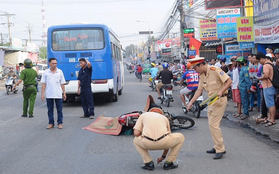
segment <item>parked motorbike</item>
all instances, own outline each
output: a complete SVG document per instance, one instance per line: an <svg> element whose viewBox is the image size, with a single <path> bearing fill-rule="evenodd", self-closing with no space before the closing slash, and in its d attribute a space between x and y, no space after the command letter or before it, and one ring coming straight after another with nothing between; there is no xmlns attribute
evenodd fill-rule
<svg viewBox="0 0 279 174"><path fill-rule="evenodd" d="M14 90L12 90L14 83L14 78L12 77L7 77L6 81L5 82L6 91L7 95L8 95L13 92L13 93L17 93L18 92L18 88L17 88Z"/></svg>
<svg viewBox="0 0 279 174"><path fill-rule="evenodd" d="M170 85L166 85L160 89L161 97L161 104L163 104L165 102L167 105L168 108L170 106L170 102L174 102L174 100L172 94L173 86L169 84Z"/></svg>
<svg viewBox="0 0 279 174"><path fill-rule="evenodd" d="M174 114L170 114L168 111L164 111L164 117L165 115L168 119L170 124L170 128L173 129L178 128L183 129L187 129L193 127L195 124L194 120L188 117L184 116L178 116ZM140 115L144 113L146 111L135 111L121 115L118 119L118 121L121 125L126 126L132 128L135 126L136 122L140 116Z"/></svg>

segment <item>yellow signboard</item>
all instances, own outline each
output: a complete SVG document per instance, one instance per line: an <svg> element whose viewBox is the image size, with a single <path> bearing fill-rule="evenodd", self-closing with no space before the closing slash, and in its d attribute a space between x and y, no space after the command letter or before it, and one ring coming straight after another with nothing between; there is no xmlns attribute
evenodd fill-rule
<svg viewBox="0 0 279 174"><path fill-rule="evenodd" d="M211 19L207 20L200 19L199 24L200 22L200 40L203 41L218 40L217 33L217 26L216 21L215 19Z"/></svg>
<svg viewBox="0 0 279 174"><path fill-rule="evenodd" d="M254 42L254 38L253 17L238 17L237 20L237 41L240 42Z"/></svg>

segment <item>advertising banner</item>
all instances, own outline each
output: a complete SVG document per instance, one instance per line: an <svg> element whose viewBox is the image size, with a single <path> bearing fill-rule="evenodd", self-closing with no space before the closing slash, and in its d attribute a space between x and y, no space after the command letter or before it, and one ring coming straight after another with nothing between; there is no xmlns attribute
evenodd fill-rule
<svg viewBox="0 0 279 174"><path fill-rule="evenodd" d="M254 42L240 42L239 44L241 49L250 48L254 48L255 46Z"/></svg>
<svg viewBox="0 0 279 174"><path fill-rule="evenodd" d="M279 1L277 0L255 0L253 1L254 5L254 24L263 26L264 25L269 25L275 23L273 22L278 22L279 14Z"/></svg>
<svg viewBox="0 0 279 174"><path fill-rule="evenodd" d="M171 39L167 39L160 41L161 40L157 41L158 49L158 51L161 51L162 49L171 48L174 44L175 46L179 46L181 45L180 40L180 38L175 38Z"/></svg>
<svg viewBox="0 0 279 174"><path fill-rule="evenodd" d="M279 43L279 23L275 23L275 24L264 26L255 26L255 43L260 43L264 44L269 43Z"/></svg>
<svg viewBox="0 0 279 174"><path fill-rule="evenodd" d="M236 57L242 56L242 50L243 52L244 58L248 58L248 55L251 54L252 54L252 49L247 49L249 48L243 49L242 48L241 50L240 45L225 45L225 53L226 57L230 57L229 58L233 56L238 56Z"/></svg>
<svg viewBox="0 0 279 174"><path fill-rule="evenodd" d="M253 17L238 17L237 20L237 41L240 42L253 42L254 40L254 38Z"/></svg>
<svg viewBox="0 0 279 174"><path fill-rule="evenodd" d="M200 39L201 41L205 41L218 40L217 33L217 26L216 21L215 19L209 20L205 20L201 19L199 20L200 28Z"/></svg>
<svg viewBox="0 0 279 174"><path fill-rule="evenodd" d="M217 30L218 38L222 38L237 37L237 17L239 17L241 16L239 7L236 9L221 9L217 10L216 19L217 17Z"/></svg>
<svg viewBox="0 0 279 174"><path fill-rule="evenodd" d="M225 8L226 6L226 8L231 7L238 7L242 6L242 0L205 0L205 7L208 11L208 9Z"/></svg>

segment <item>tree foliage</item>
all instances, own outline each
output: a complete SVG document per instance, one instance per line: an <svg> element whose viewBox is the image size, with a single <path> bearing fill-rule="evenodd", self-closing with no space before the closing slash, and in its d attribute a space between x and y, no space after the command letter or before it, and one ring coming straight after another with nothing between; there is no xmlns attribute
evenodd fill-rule
<svg viewBox="0 0 279 174"><path fill-rule="evenodd" d="M41 47L39 50L39 57L42 59L47 59L47 48L45 47Z"/></svg>

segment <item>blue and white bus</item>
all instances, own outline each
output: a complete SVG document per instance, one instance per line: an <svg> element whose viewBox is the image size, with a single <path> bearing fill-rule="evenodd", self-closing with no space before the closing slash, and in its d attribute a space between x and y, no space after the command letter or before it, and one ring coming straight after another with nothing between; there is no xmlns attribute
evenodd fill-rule
<svg viewBox="0 0 279 174"><path fill-rule="evenodd" d="M84 58L91 62L93 70L91 87L94 94L102 94L114 101L118 101L118 95L122 94L124 83L124 73L123 60L121 50L121 46L116 34L105 25L97 24L75 24L73 25L65 25L53 26L48 29L47 54L48 58L54 57L57 58L57 66L63 71L66 82L65 88L68 100L69 101L74 101L77 94L78 82L77 78L80 67L79 64L79 59Z"/></svg>

